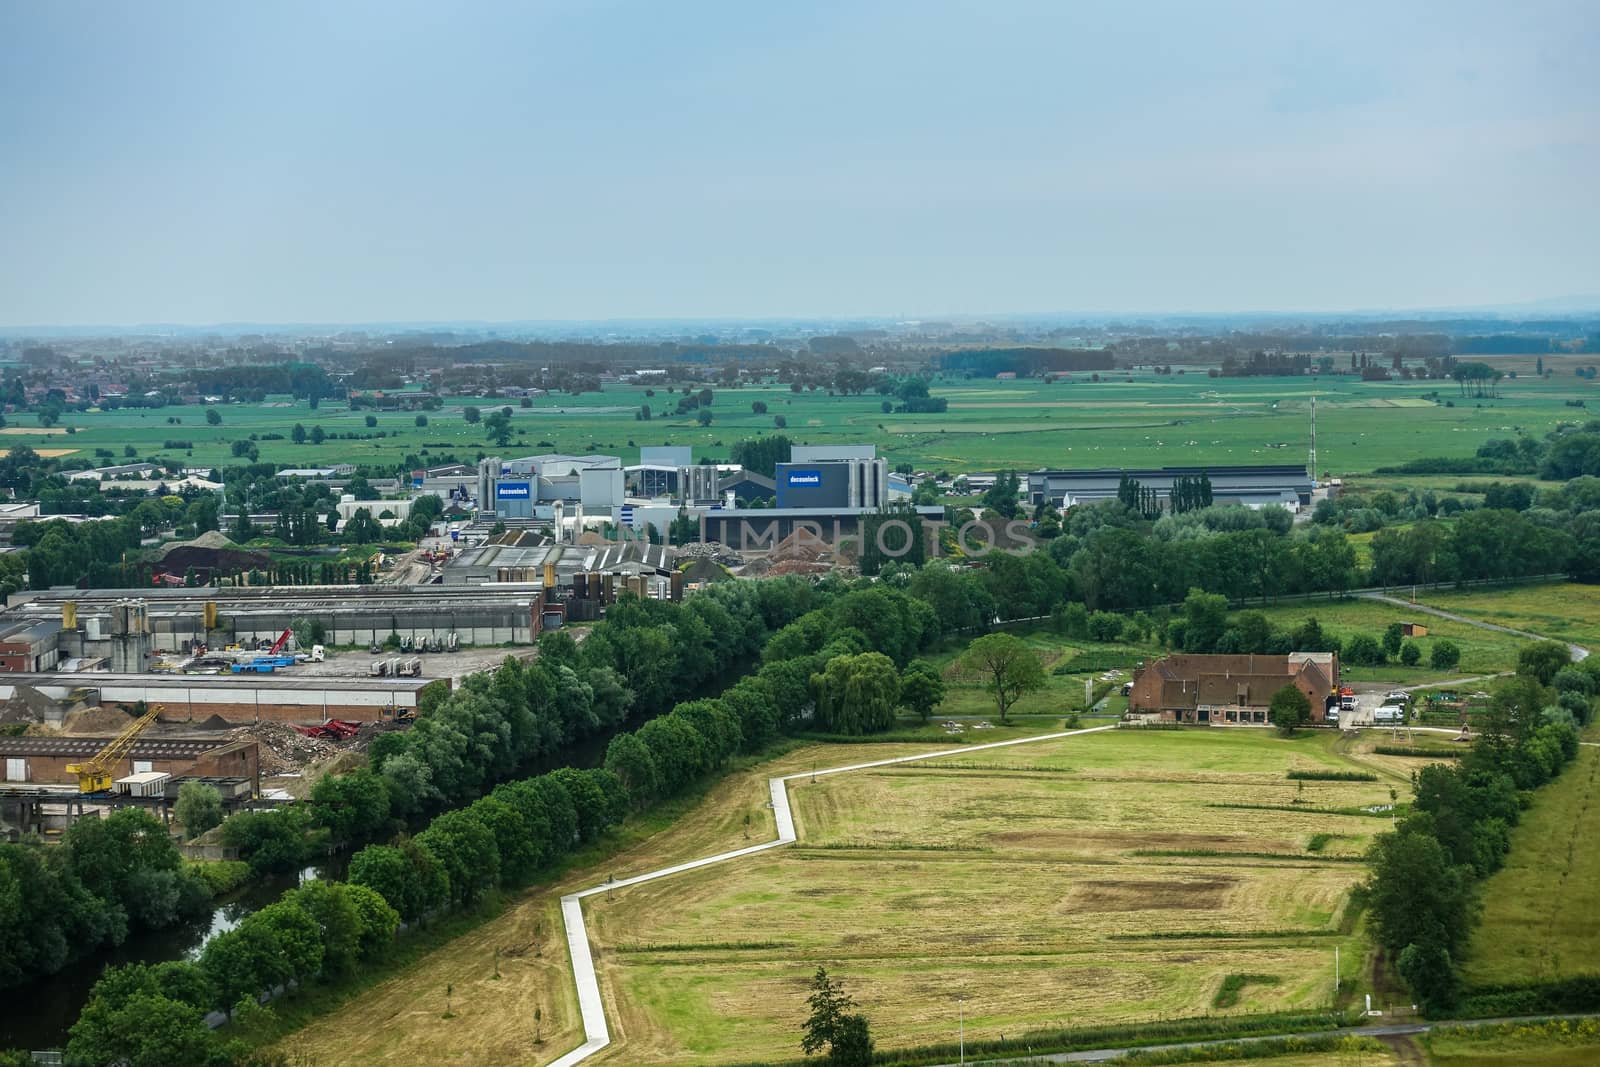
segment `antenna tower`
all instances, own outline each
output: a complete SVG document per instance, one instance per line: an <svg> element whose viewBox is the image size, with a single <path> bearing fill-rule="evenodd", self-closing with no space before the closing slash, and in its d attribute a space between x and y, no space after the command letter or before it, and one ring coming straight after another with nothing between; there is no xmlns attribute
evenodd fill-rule
<svg viewBox="0 0 1600 1067"><path fill-rule="evenodd" d="M1310 438L1308 460L1308 474L1313 484L1316 485L1317 475L1316 415L1316 396L1311 397Z"/></svg>

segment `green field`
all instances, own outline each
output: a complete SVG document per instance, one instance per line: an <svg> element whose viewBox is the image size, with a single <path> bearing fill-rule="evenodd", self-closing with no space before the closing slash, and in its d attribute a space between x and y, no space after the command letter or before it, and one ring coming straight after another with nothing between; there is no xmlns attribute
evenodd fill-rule
<svg viewBox="0 0 1600 1067"><path fill-rule="evenodd" d="M1469 617L1591 647L1600 647L1600 586L1567 582L1525 586L1489 591L1461 590L1429 590L1419 593L1418 599L1427 605Z"/></svg>
<svg viewBox="0 0 1600 1067"><path fill-rule="evenodd" d="M698 457L726 458L733 441L773 430L774 416L783 415L791 439L817 444L871 441L894 463L955 472L1014 467L1269 463L1301 463L1306 453L1310 398L1318 397L1319 466L1334 475L1364 472L1419 456L1468 456L1485 440L1522 431L1539 435L1575 413L1563 401L1594 386L1572 379L1507 381L1498 400L1456 398L1454 382L1363 383L1347 378L1212 379L1197 371L1183 376L1104 372L1101 383L1081 374L1050 385L1040 381L938 380L932 390L951 404L945 415L883 414L880 396L831 397L820 391L796 394L779 384L715 390L713 425L700 428L691 416L666 415L676 404L666 391L610 385L603 392L540 398L527 410L510 401L517 438L503 450L489 444L481 426L468 426L461 413L468 403L489 412L507 401L452 398L420 429L409 412L377 413L377 428L365 427L366 410L351 412L341 403L323 402L317 411L285 398L255 405L218 405L223 424L209 427L199 406L65 414L58 428L73 427L73 435L38 433L31 414L13 415L3 443L39 447L108 448L120 459L127 443L145 457L155 454L211 465L229 461L231 441L252 434L282 433L284 440L258 442L262 462L305 467L341 461L393 466L409 453L472 459L480 452L516 455L545 451L618 453L633 463L640 445L692 445ZM287 437L294 423L321 425L326 433L388 434L383 440L333 440L296 446ZM194 441L191 454L162 448L168 439ZM634 415L648 402L656 416L646 423ZM751 413L757 399L768 404L768 415ZM1441 403L1421 398L1437 389Z"/></svg>
<svg viewBox="0 0 1600 1067"><path fill-rule="evenodd" d="M1600 850L1594 846L1600 835L1600 749L1586 748L1557 780L1534 793L1532 806L1513 833L1511 850L1506 867L1492 876L1482 888L1483 914L1462 969L1469 985L1513 984L1553 980L1579 974L1600 973L1600 923L1595 920L1600 904Z"/></svg>
<svg viewBox="0 0 1600 1067"><path fill-rule="evenodd" d="M1394 663L1378 667L1355 667L1341 664L1347 678L1356 681L1393 681L1417 684L1514 670L1519 649L1528 642L1524 638L1482 629L1465 623L1415 612L1394 604L1359 598L1330 600L1305 600L1259 608L1278 628L1293 629L1310 616L1315 616L1325 631L1344 640L1359 632L1380 637L1388 623L1413 620L1428 626L1429 635L1415 639L1423 654L1422 666L1410 668ZM1446 638L1459 646L1462 654L1459 667L1453 671L1437 671L1426 666L1434 642ZM1512 589L1483 594L1491 598L1517 594L1520 590Z"/></svg>
<svg viewBox="0 0 1600 1067"><path fill-rule="evenodd" d="M1384 803L1401 776L1369 782L1290 782L1286 770L1370 768L1335 750L1340 739L1324 731L1288 741L1266 731L1111 732L792 784L800 845L618 891L592 902L589 922L618 1042L600 1063L720 1063L793 1058L807 981L818 964L840 977L871 1017L881 1049L954 1039L956 996L967 997L967 1034L984 1038L1085 1021L1115 1022L1207 1014L1229 974L1266 975L1277 981L1247 983L1233 1012L1318 1007L1331 1003L1333 947L1341 946L1346 977L1363 974L1366 941L1344 923L1349 890L1365 873L1357 857L1388 820L1307 810ZM1289 811L1214 808L1217 802L1289 806Z"/></svg>
<svg viewBox="0 0 1600 1067"><path fill-rule="evenodd" d="M1600 1023L1593 1019L1537 1023L1440 1027L1424 1039L1429 1063L1436 1067L1587 1067L1600 1061Z"/></svg>

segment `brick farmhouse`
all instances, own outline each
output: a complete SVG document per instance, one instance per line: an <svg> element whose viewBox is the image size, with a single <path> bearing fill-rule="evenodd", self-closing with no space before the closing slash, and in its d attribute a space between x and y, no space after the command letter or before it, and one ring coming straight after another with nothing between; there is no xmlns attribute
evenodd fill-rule
<svg viewBox="0 0 1600 1067"><path fill-rule="evenodd" d="M1151 663L1137 672L1129 694L1129 711L1133 714L1155 715L1164 721L1215 725L1266 724L1271 696L1286 685L1294 684L1311 702L1311 723L1324 723L1329 697L1336 693L1339 678L1337 653L1304 653L1284 655L1221 655L1175 654Z"/></svg>

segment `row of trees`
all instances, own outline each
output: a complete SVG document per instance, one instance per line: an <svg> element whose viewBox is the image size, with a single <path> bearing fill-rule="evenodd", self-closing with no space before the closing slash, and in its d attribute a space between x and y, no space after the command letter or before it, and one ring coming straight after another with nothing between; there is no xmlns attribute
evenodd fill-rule
<svg viewBox="0 0 1600 1067"><path fill-rule="evenodd" d="M1379 836L1370 853L1371 874L1367 887L1375 937L1394 956L1398 970L1429 1013L1451 1008L1461 991L1457 970L1477 915L1476 886L1501 866L1510 847L1510 834L1524 807L1522 793L1551 781L1579 752L1577 724L1565 694L1581 694L1585 717L1599 668L1571 667L1565 645L1543 642L1523 650L1517 676L1501 683L1494 692L1476 744L1456 765L1432 764L1417 773L1413 807L1392 832ZM1569 689L1552 689L1559 677Z"/></svg>

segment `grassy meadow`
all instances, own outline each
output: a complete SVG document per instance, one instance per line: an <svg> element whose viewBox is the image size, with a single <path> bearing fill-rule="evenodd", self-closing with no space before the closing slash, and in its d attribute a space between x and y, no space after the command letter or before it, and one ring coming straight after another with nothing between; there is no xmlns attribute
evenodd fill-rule
<svg viewBox="0 0 1600 1067"><path fill-rule="evenodd" d="M1274 625L1290 630L1314 616L1326 632L1345 640L1359 632L1379 637L1391 622L1416 621L1428 627L1428 636L1415 638L1423 657L1418 667L1406 667L1393 662L1379 667L1357 667L1341 664L1348 679L1359 681L1390 681L1417 684L1515 670L1518 651L1527 641L1517 636L1485 630L1465 623L1407 610L1403 606L1362 598L1300 600L1253 610L1261 610ZM1461 649L1461 662L1453 671L1434 670L1427 665L1434 642L1448 638ZM1520 589L1512 588L1480 594L1489 600L1521 593ZM1418 598L1432 603L1433 590Z"/></svg>
<svg viewBox="0 0 1600 1067"><path fill-rule="evenodd" d="M1591 647L1600 647L1600 586L1567 582L1515 587L1496 590L1430 590L1419 592L1418 599L1429 606L1481 620Z"/></svg>
<svg viewBox="0 0 1600 1067"><path fill-rule="evenodd" d="M160 455L206 465L228 462L231 442L251 435L280 434L283 440L257 441L262 461L300 467L345 462L393 465L409 453L469 460L481 452L516 455L544 451L617 453L632 463L640 445L691 445L698 457L726 458L733 441L774 429L774 416L783 416L792 439L815 444L873 442L894 463L955 472L1013 467L1271 463L1301 463L1306 455L1310 399L1317 396L1320 467L1334 475L1357 474L1422 456L1465 456L1488 438L1546 431L1560 421L1583 417L1564 402L1597 387L1574 378L1507 380L1498 399L1460 398L1454 382L1363 383L1349 378L1213 379L1195 369L1182 376L1105 372L1100 383L1081 373L1056 382L949 379L935 382L932 391L950 402L944 415L884 414L881 396L830 397L824 392L793 393L786 385L756 385L716 390L712 426L670 413L677 400L663 389L610 385L602 392L540 398L527 410L510 400L516 437L504 450L490 444L481 425L467 425L461 411L470 404L488 412L508 401L452 398L420 428L413 412L352 412L342 403L324 401L317 410L283 396L258 404L218 404L222 424L208 426L201 406L65 414L57 427L40 429L30 414L13 415L0 445L113 450L119 462L127 444L143 457ZM326 432L387 436L296 445L288 437L296 421ZM648 423L635 418L641 405L649 403L655 416ZM168 440L193 442L192 450L166 449ZM767 403L768 414L753 414L754 401ZM376 428L365 427L366 414L376 415Z"/></svg>
<svg viewBox="0 0 1600 1067"><path fill-rule="evenodd" d="M1600 749L1585 746L1577 759L1558 779L1534 793L1532 805L1513 832L1511 850L1505 867L1490 878L1482 888L1483 916L1473 936L1462 970L1468 985L1521 984L1600 972L1600 924L1595 917L1600 901L1600 850L1593 845L1600 836Z"/></svg>

